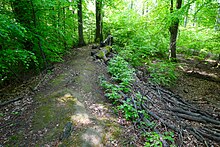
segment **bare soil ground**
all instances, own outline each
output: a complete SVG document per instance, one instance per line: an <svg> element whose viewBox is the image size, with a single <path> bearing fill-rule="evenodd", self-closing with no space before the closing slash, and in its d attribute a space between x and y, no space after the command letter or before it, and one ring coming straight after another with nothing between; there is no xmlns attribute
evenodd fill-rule
<svg viewBox="0 0 220 147"><path fill-rule="evenodd" d="M104 95L99 82L99 76L106 75L106 67L103 63L94 61L90 55L91 47L87 47L79 48L69 54L64 63L56 64L54 70L49 74L36 77L29 82L14 89L9 87L1 90L1 101L20 97L22 98L5 106L1 105L1 116L0 120L1 124L0 131L0 146L77 146L123 146L130 143L126 138L129 137L126 132L129 132L128 125L117 118L113 111L113 107ZM68 123L72 124L69 137L65 137L65 131L69 129L65 127L69 124ZM28 87L31 87L36 91L31 93ZM29 84L29 86L24 86Z"/></svg>
<svg viewBox="0 0 220 147"><path fill-rule="evenodd" d="M180 57L180 64L178 68L178 69L180 73L179 79L177 80L176 84L171 87L170 90L179 95L183 97L188 101L189 101L194 104L199 106L201 109L209 111L214 111L220 113L220 67L213 67L216 61L209 59L203 61L199 61L195 59L191 58L187 59Z"/></svg>

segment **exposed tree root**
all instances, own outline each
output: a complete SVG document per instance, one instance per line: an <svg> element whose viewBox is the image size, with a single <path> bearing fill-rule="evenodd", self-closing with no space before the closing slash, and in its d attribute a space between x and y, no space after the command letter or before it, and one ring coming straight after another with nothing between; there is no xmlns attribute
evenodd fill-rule
<svg viewBox="0 0 220 147"><path fill-rule="evenodd" d="M202 110L198 107L194 105L189 102L184 101L184 98L180 97L180 96L173 93L149 82L146 83L135 76L135 81L133 84L133 90L130 95L122 94L124 98L125 97L131 97L131 103L135 109L140 110L146 110L151 117L159 122L164 126L170 129L175 131L178 135L179 141L178 146L183 146L183 141L187 138L185 132L187 132L195 137L198 141L197 145L201 145L201 143L206 146L215 145L220 142L220 121L218 117L220 115L211 111L209 112ZM138 105L134 102L140 101L135 95L135 93L140 93L144 96L141 100L141 105ZM138 123L141 119L143 122L143 117L140 115L137 121ZM164 146L166 146L167 142L162 140ZM160 136L161 135L160 130L156 130ZM150 120L144 120L145 122ZM142 128L143 130L147 128Z"/></svg>

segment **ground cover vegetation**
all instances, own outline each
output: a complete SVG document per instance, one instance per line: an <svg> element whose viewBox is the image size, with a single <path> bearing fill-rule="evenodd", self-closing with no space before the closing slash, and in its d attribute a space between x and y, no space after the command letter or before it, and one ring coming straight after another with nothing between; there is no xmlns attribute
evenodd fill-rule
<svg viewBox="0 0 220 147"><path fill-rule="evenodd" d="M149 118L148 113L143 110L139 110L135 108L141 106L141 102L144 96L139 93L132 93L137 98L133 101L131 97L125 97L124 94L128 94L132 92L132 83L136 80L134 79L135 69L142 69L143 74L153 83L164 86L168 86L174 84L179 75L177 68L182 66L177 62L182 58L199 60L198 62L208 59L214 59L213 68L219 68L220 52L220 0L116 0L98 0L94 1L84 0L29 0L25 1L19 0L2 0L0 4L0 86L3 87L7 85L26 80L32 76L50 70L55 62L62 62L62 57L70 51L74 47L78 47L95 42L99 43L110 34L114 37L113 51L117 54L108 63L108 71L112 77L112 81L108 81L102 76L100 84L104 87L106 95L117 106L117 110L123 112L124 116L127 120L136 121L142 114L145 118ZM172 132L165 132L163 135L153 131L144 134L146 143L145 146L162 146L164 140L174 143ZM152 121L144 125L150 126L155 125ZM146 122L138 122L142 124Z"/></svg>
<svg viewBox="0 0 220 147"><path fill-rule="evenodd" d="M112 81L110 82L104 79L104 77L100 77L102 86L105 90L105 95L115 104L116 108L116 112L122 112L127 121L128 120L129 120L136 124L139 128L145 127L153 129L152 130L152 131L146 132L141 132L141 135L144 136L144 137L146 141L144 146L146 147L155 146L161 146L163 145L162 140L166 140L171 142L171 147L174 142L173 136L174 138L174 136L172 132L165 132L161 135L160 133L154 131L153 132L154 128L156 124L152 121L149 121L149 116L147 111L143 109L138 108L142 107L143 99L146 99L143 95L138 92L134 92L132 89L132 84L134 80L134 69L130 67L128 62L120 56L116 56L110 60L108 67L108 71L112 76Z"/></svg>

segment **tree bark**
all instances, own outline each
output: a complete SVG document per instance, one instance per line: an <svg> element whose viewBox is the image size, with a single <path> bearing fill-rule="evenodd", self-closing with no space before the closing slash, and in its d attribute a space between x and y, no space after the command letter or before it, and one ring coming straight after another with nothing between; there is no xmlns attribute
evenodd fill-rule
<svg viewBox="0 0 220 147"><path fill-rule="evenodd" d="M84 38L83 35L83 26L82 11L82 0L79 0L77 6L78 4L78 12L77 10L78 18L78 38L79 36L78 40L79 38L78 45L79 46L84 46L85 44Z"/></svg>
<svg viewBox="0 0 220 147"><path fill-rule="evenodd" d="M145 13L145 1L143 1L142 6L142 15L146 14Z"/></svg>
<svg viewBox="0 0 220 147"><path fill-rule="evenodd" d="M215 31L220 31L220 0L218 3L218 10L216 20Z"/></svg>
<svg viewBox="0 0 220 147"><path fill-rule="evenodd" d="M188 4L186 12L184 19L184 27L186 27L188 22L188 17L189 13L188 15L191 4L189 4L190 2L190 0L187 0L186 4Z"/></svg>
<svg viewBox="0 0 220 147"><path fill-rule="evenodd" d="M132 1L134 0L131 0L130 3L130 9L133 9L134 2Z"/></svg>
<svg viewBox="0 0 220 147"><path fill-rule="evenodd" d="M62 30L63 28L63 35L64 33L63 38L63 44L66 51L67 48L67 42L65 37L66 35L66 9L67 8L63 7L63 25Z"/></svg>
<svg viewBox="0 0 220 147"><path fill-rule="evenodd" d="M169 29L170 33L170 56L171 60L174 60L175 62L176 58L176 43L178 31L179 22L179 18L175 17ZM181 8L182 2L182 0L177 0L176 4L176 8L177 10ZM173 0L171 0L170 14L171 13L173 13Z"/></svg>
<svg viewBox="0 0 220 147"><path fill-rule="evenodd" d="M95 42L99 42L103 39L102 32L102 0L96 0L96 29Z"/></svg>

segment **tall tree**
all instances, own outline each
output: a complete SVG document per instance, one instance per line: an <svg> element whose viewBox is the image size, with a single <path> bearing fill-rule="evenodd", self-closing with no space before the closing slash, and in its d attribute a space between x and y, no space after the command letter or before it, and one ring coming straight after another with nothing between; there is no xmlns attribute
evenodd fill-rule
<svg viewBox="0 0 220 147"><path fill-rule="evenodd" d="M96 0L96 29L95 42L101 42L99 41L103 40L102 29L102 0Z"/></svg>
<svg viewBox="0 0 220 147"><path fill-rule="evenodd" d="M175 61L176 59L176 43L178 31L179 23L179 19L178 17L174 17L174 19L172 19L172 21L171 25L169 29L170 33L170 58ZM176 8L177 10L181 8L182 2L182 0L176 0ZM170 5L171 3L170 8L170 13L173 13L174 11L173 4L173 0L169 1L171 2Z"/></svg>
<svg viewBox="0 0 220 147"><path fill-rule="evenodd" d="M132 0L130 2L130 9L133 9L134 1Z"/></svg>
<svg viewBox="0 0 220 147"><path fill-rule="evenodd" d="M184 19L184 27L186 27L188 22L188 16L189 18L188 14L189 16L189 11L191 4L190 5L190 0L184 0L184 4L187 4L186 12L184 13L186 13Z"/></svg>
<svg viewBox="0 0 220 147"><path fill-rule="evenodd" d="M218 6L217 15L216 19L215 30L218 31L220 30L220 0L218 0Z"/></svg>
<svg viewBox="0 0 220 147"><path fill-rule="evenodd" d="M78 16L78 33L79 39L78 37L79 41L78 42L78 46L84 46L85 44L84 38L83 35L83 20L82 16L83 18L82 11L82 0L78 0L78 5L77 3L78 8L77 12Z"/></svg>

